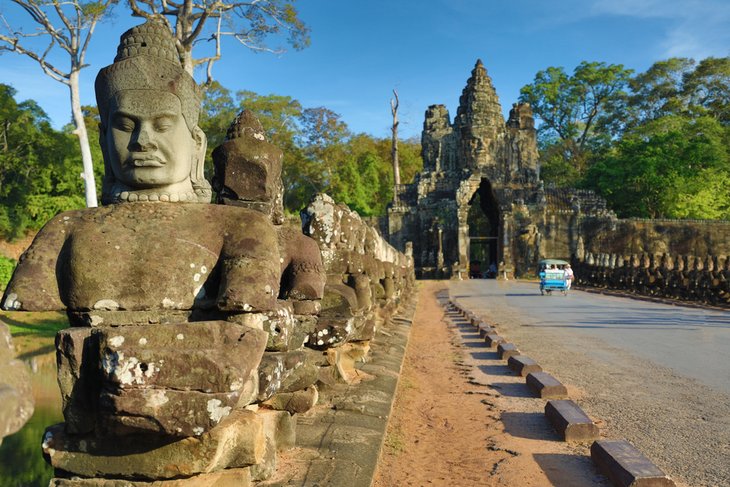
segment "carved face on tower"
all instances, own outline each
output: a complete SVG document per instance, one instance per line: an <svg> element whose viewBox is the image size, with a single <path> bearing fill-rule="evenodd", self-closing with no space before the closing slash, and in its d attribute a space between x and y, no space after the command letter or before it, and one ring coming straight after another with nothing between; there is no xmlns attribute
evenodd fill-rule
<svg viewBox="0 0 730 487"><path fill-rule="evenodd" d="M181 66L170 34L166 27L152 22L148 22L123 33L114 64L101 70L96 81L96 94L101 118L100 142L104 156L105 168L102 202L106 204L130 201L210 202L210 187L202 174L206 145L205 135L197 125L200 99L195 81Z"/></svg>

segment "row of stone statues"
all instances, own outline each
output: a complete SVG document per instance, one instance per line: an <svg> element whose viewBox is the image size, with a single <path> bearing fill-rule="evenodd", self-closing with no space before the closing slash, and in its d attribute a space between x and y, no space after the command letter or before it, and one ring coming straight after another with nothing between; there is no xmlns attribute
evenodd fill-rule
<svg viewBox="0 0 730 487"><path fill-rule="evenodd" d="M589 254L582 260L574 260L574 268L577 285L623 290L639 294L691 301L720 306L730 306L730 256L721 257L715 256L698 257L645 254L640 255L621 256L613 254Z"/></svg>
<svg viewBox="0 0 730 487"><path fill-rule="evenodd" d="M95 84L101 120L100 139L104 157L103 207L60 213L44 226L21 259L3 297L3 309L23 311L66 310L72 326L56 336L58 371L65 423L49 427L43 439L43 452L56 471L55 486L142 485L162 481L175 485L244 485L274 473L277 451L294 444L295 414L309 410L318 401L320 389L332 381L355 382L361 378L353 363L365 355L376 330L413 287L413 258L397 252L352 212L321 194L304 210L302 224L286 219L283 209L282 152L267 141L261 124L246 110L233 121L224 143L213 151L215 175L211 186L203 176L206 137L197 125L200 95L193 79L182 69L169 30L153 21L123 33L114 63L100 71ZM217 204L209 204L214 190Z"/></svg>

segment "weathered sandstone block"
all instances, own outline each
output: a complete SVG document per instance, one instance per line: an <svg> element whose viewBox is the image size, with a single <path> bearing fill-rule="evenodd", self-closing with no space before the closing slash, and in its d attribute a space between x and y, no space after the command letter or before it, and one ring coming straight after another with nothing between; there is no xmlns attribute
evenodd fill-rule
<svg viewBox="0 0 730 487"><path fill-rule="evenodd" d="M259 370L259 390L258 401L264 401L277 393L292 392L306 388L315 382L318 376L318 368L315 362L315 356L304 350L286 352L264 352Z"/></svg>
<svg viewBox="0 0 730 487"><path fill-rule="evenodd" d="M104 476L114 478L143 479L171 479L218 471L227 468L244 467L260 463L264 458L266 443L262 418L252 411L235 410L211 430L199 436L173 440L142 440L136 437L121 438L111 442L88 435L68 435L61 424L49 427L46 431L43 442L43 451L53 467L83 477Z"/></svg>
<svg viewBox="0 0 730 487"><path fill-rule="evenodd" d="M64 401L64 412L70 433L91 432L97 420L105 434L121 435L144 432L175 436L199 435L213 427L238 405L253 372L257 371L268 337L263 331L221 321L209 322L100 328L73 328L61 331L58 336L59 383Z"/></svg>
<svg viewBox="0 0 730 487"><path fill-rule="evenodd" d="M93 479L74 477L70 479L60 478L53 478L48 487L249 487L251 483L251 467L242 468L228 469L206 474L202 474L180 479L148 481L134 480L107 479L101 478Z"/></svg>

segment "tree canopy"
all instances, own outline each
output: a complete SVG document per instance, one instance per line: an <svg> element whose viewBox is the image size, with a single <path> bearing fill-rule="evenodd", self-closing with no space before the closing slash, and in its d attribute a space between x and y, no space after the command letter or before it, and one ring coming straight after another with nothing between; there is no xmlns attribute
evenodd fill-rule
<svg viewBox="0 0 730 487"><path fill-rule="evenodd" d="M222 39L232 38L245 47L257 51L283 52L285 43L296 49L302 49L310 44L309 29L299 17L293 0L208 0L201 2L194 2L187 0L126 0L134 16L162 22L167 25L175 38L179 56L185 69L192 75L195 66L206 64L207 85L213 81L212 67L222 56ZM193 51L197 45L197 50L206 52L195 57ZM206 50L202 46L210 46Z"/></svg>
<svg viewBox="0 0 730 487"><path fill-rule="evenodd" d="M613 106L626 95L626 88L632 71L620 65L584 61L577 66L572 75L568 75L562 67L551 67L537 73L533 83L525 86L520 91L520 101L530 103L534 112L542 122L538 129L541 150L546 154L543 160L543 176L549 179L554 176L561 184L585 175L592 148L604 142L605 133L602 129Z"/></svg>
<svg viewBox="0 0 730 487"><path fill-rule="evenodd" d="M82 178L78 178L81 166L80 153L72 135L67 131L57 131L52 128L45 112L32 100L18 102L15 98L15 89L5 84L0 84L0 233L7 238L14 238L22 235L26 230L39 228L59 211L83 207L85 203Z"/></svg>
<svg viewBox="0 0 730 487"><path fill-rule="evenodd" d="M290 97L275 94L263 95L250 91L239 91L234 93L214 81L206 93L200 125L209 138L209 148L222 143L228 126L238 112L244 108L252 111L262 124L268 140L284 152L282 180L284 184L286 210L295 214L305 206L316 192L327 192L337 201L345 203L364 216L383 215L393 195L393 170L390 160L391 138L378 138L365 134L353 134L339 114L325 107L303 107L300 102ZM419 141L409 140L400 143L401 174L405 181L410 181L422 167Z"/></svg>
<svg viewBox="0 0 730 487"><path fill-rule="evenodd" d="M561 68L551 67L537 73L534 82L521 89L521 100L529 102L540 121L538 139L541 152L541 176L547 183L565 187L583 187L597 190L620 216L663 218L715 218L730 219L730 195L726 184L730 175L730 58L705 58L698 63L689 58L669 58L655 63L644 72L635 74L619 65L582 62L570 76Z"/></svg>

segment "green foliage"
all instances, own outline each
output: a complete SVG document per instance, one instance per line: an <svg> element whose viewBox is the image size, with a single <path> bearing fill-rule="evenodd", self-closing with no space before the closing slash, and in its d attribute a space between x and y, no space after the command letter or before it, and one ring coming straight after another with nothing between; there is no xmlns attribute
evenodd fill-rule
<svg viewBox="0 0 730 487"><path fill-rule="evenodd" d="M594 147L604 143L605 132L599 129L605 122L608 110L626 96L625 89L632 71L620 65L583 61L575 69L572 75L568 75L562 67L551 67L537 73L533 83L525 86L521 89L520 101L530 103L534 112L542 122L537 130L542 148L557 146L557 150L550 151L550 162L548 169L543 175L546 182L561 184L576 183L567 176L574 173L579 179L585 172Z"/></svg>
<svg viewBox="0 0 730 487"><path fill-rule="evenodd" d="M16 102L14 89L8 85L0 84L0 232L7 240L19 237L29 230L37 230L56 212L84 206L83 180L79 176L82 170L81 159L77 142L72 134L53 130L46 115L34 101Z"/></svg>
<svg viewBox="0 0 730 487"><path fill-rule="evenodd" d="M0 256L0 290L4 290L9 282L13 272L17 264L15 260L2 256Z"/></svg>
<svg viewBox="0 0 730 487"><path fill-rule="evenodd" d="M672 58L656 62L646 71L630 77L631 72L618 65L582 62L570 77L562 68L551 67L537 74L533 83L522 88L521 99L531 103L541 123L537 134L541 155L541 176L546 182L565 187L584 187L596 189L620 216L680 218L730 218L727 183L730 172L728 149L730 137L730 58L706 58L699 62L685 58Z"/></svg>
<svg viewBox="0 0 730 487"><path fill-rule="evenodd" d="M707 116L694 119L675 115L663 117L646 123L626 134L611 151L590 169L587 179L589 185L601 193L620 216L663 218L730 218L728 207L730 203L729 190L722 183L730 178L730 153L727 142L730 138L727 128L722 126L716 119Z"/></svg>
<svg viewBox="0 0 730 487"><path fill-rule="evenodd" d="M677 194L677 198L669 203L669 213L678 218L701 219L717 219L730 220L730 174L726 171L715 169L705 169L695 177L685 182L684 192Z"/></svg>
<svg viewBox="0 0 730 487"><path fill-rule="evenodd" d="M540 172L540 176L542 180L560 187L570 187L580 180L580 175L578 169L571 162L569 146L570 142L567 141L563 142L556 142L552 144L546 144L546 147L540 151L541 163Z"/></svg>
<svg viewBox="0 0 730 487"><path fill-rule="evenodd" d="M721 123L727 126L730 122L730 57L718 58L709 57L701 61L694 71L688 72L683 76L683 95L687 98L689 106L700 112L716 118Z"/></svg>
<svg viewBox="0 0 730 487"><path fill-rule="evenodd" d="M687 113L687 101L683 95L683 79L695 64L694 60L686 58L671 58L653 64L646 72L635 75L630 81L631 95L624 110L615 110L615 119L624 119L626 128L633 128L643 123L669 115Z"/></svg>
<svg viewBox="0 0 730 487"><path fill-rule="evenodd" d="M390 156L390 138L373 138L365 134L352 134L340 115L325 107L303 108L299 101L287 96L275 95L262 95L249 91L237 91L234 102L229 90L214 82L206 93L200 125L209 138L209 151L224 140L226 131L236 113L243 109L251 110L259 119L269 141L284 152L282 178L285 190L285 209L291 213L297 213L306 206L316 192L328 192L336 201L345 203L364 216L382 215L393 196L393 173ZM422 168L419 141L410 140L399 143L401 173L403 181L410 181Z"/></svg>

